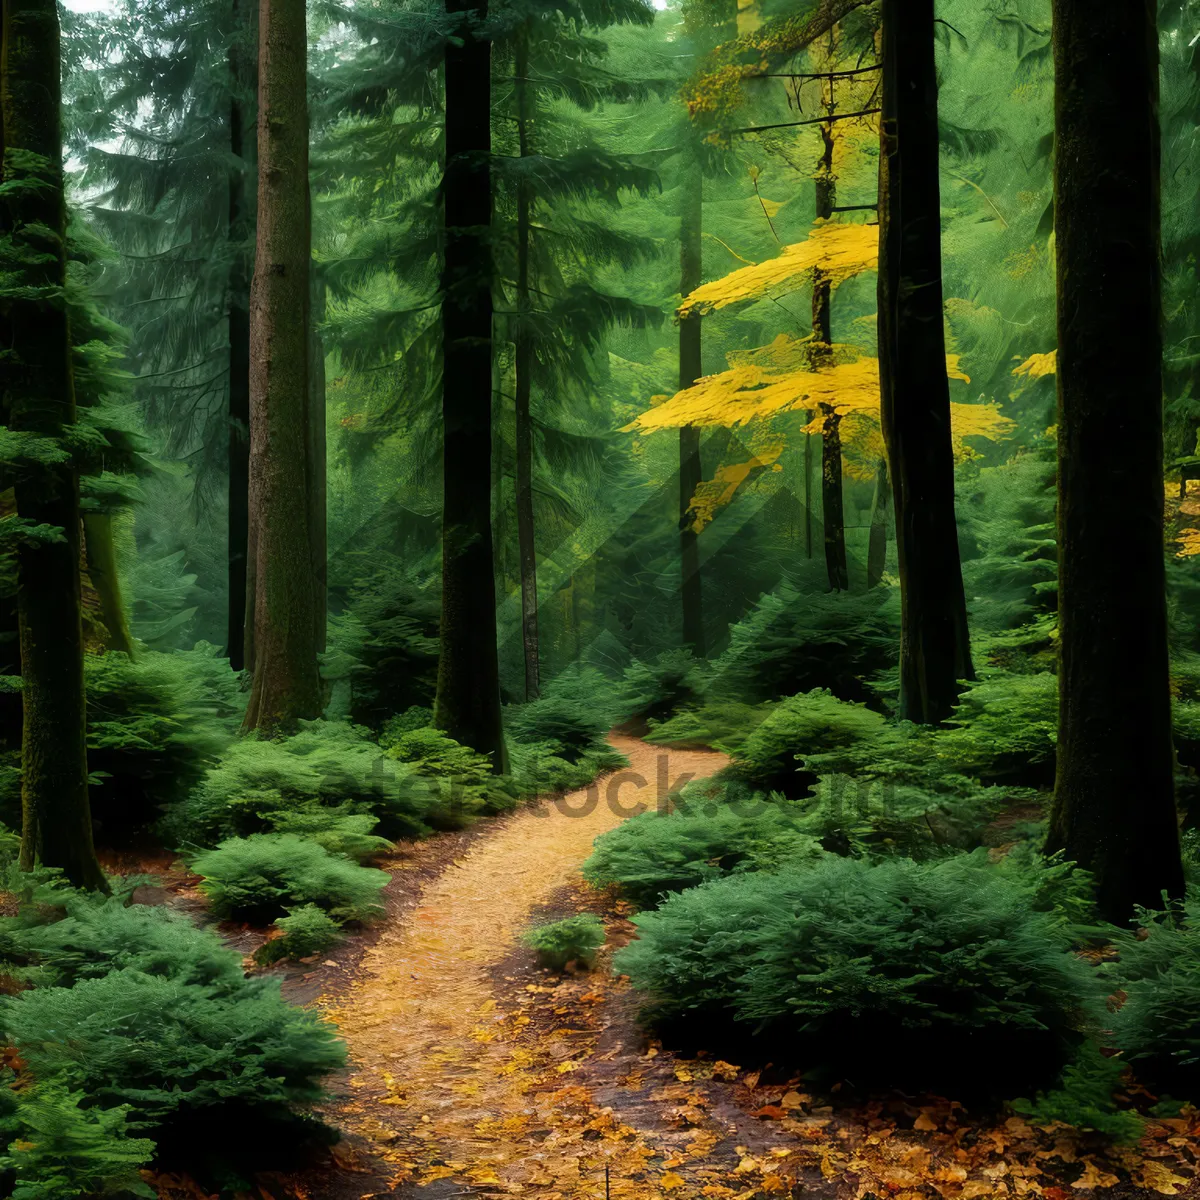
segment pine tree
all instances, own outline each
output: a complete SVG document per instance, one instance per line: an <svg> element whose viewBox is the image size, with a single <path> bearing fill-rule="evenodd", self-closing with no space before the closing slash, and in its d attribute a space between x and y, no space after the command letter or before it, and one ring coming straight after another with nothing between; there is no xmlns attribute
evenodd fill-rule
<svg viewBox="0 0 1200 1200"><path fill-rule="evenodd" d="M491 520L493 291L491 147L491 39L487 30L488 4L473 5L467 0L452 0L447 10L458 22L445 50L445 167L443 183L445 246L441 293L444 499L441 644L434 722L453 738L490 757L495 772L507 768L500 707L493 541Z"/></svg>
<svg viewBox="0 0 1200 1200"><path fill-rule="evenodd" d="M64 442L77 422L66 290L66 211L62 162L60 40L57 6L52 0L5 0L0 13L0 114L3 131L4 258L19 282L5 296L5 323L4 408L9 437L26 448L13 473L17 515L5 532L16 541L23 708L21 864L59 867L76 886L103 889L107 886L93 848L88 789L79 562L80 514L77 468Z"/></svg>
<svg viewBox="0 0 1200 1200"><path fill-rule="evenodd" d="M937 97L933 0L909 4L885 0L882 9L883 70L879 206L879 350L882 423L894 500L901 593L900 716L919 723L938 723L951 715L962 679L973 678L954 506L954 472L942 299Z"/></svg>
<svg viewBox="0 0 1200 1200"><path fill-rule="evenodd" d="M1184 888L1175 804L1163 543L1159 69L1156 11L1153 1L1099 7L1074 0L1054 0L1055 99L1055 202L1058 296L1059 723L1056 784L1048 844L1094 873L1101 912L1122 924L1136 905L1161 908L1162 896L1180 897ZM1123 87L1112 87L1113 62L1121 62Z"/></svg>
<svg viewBox="0 0 1200 1200"><path fill-rule="evenodd" d="M310 504L309 354L311 226L308 176L307 33L303 0L264 0L260 15L257 247L251 297L250 543L254 551L254 680L243 727L270 734L289 731L299 719L316 719L322 710L317 654Z"/></svg>
<svg viewBox="0 0 1200 1200"><path fill-rule="evenodd" d="M654 172L591 144L586 128L553 103L565 97L582 115L604 100L624 100L645 92L645 85L613 75L605 66L605 47L594 35L618 23L649 24L654 14L641 0L589 0L564 15L516 6L500 14L504 29L495 50L496 92L507 87L512 99L498 108L516 130L516 156L496 155L494 169L500 207L496 219L506 225L511 213L512 244L501 233L501 277L510 280L514 310L509 322L514 351L516 507L525 698L537 698L540 684L536 529L534 496L538 443L553 433L553 416L573 403L584 404L593 373L588 360L614 322L642 326L660 319L660 313L599 290L587 278L596 265L617 260L629 266L650 251L643 240L623 237L587 213L588 208L603 203L616 208L622 189L646 194L657 182ZM497 140L502 151L510 139L502 133Z"/></svg>

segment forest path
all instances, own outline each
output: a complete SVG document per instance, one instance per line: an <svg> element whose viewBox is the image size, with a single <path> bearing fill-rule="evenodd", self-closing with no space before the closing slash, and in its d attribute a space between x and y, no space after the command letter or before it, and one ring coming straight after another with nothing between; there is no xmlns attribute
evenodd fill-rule
<svg viewBox="0 0 1200 1200"><path fill-rule="evenodd" d="M366 953L348 991L320 1005L348 1044L352 1067L348 1099L324 1115L352 1135L342 1161L352 1171L377 1174L388 1164L381 1192L327 1192L323 1194L404 1195L408 1185L446 1181L443 1188L422 1187L424 1197L464 1191L604 1196L604 1163L609 1164L611 1197L657 1195L647 1188L647 1163L664 1155L598 1101L592 1089L575 1083L575 1072L598 1048L606 1022L588 1022L585 1015L607 999L598 988L613 986L603 970L565 979L529 970L532 953L519 947L519 935L533 925L589 906L585 891L564 906L564 892L579 884L578 870L597 836L619 824L639 806L652 807L685 777L708 777L728 761L717 752L669 750L615 734L611 743L628 757L631 766L584 789L522 809L484 832L426 888L406 919L389 924ZM619 916L609 922L610 941L627 941L631 930ZM583 1026L556 1000L582 1002ZM355 1148L367 1151L370 1167L354 1160Z"/></svg>

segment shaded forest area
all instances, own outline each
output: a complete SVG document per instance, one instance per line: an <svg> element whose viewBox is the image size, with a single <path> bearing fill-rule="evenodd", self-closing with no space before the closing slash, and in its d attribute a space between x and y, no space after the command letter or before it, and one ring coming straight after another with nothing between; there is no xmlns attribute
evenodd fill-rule
<svg viewBox="0 0 1200 1200"><path fill-rule="evenodd" d="M0 0L0 1189L15 1200L517 1196L569 1200L1193 1195L1200 1182L1200 530L1200 3L1177 0L66 0Z"/></svg>

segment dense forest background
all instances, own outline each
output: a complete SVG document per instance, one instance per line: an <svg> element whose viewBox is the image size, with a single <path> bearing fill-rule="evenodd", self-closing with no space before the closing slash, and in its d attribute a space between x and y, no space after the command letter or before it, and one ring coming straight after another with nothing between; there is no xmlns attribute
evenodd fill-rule
<svg viewBox="0 0 1200 1200"><path fill-rule="evenodd" d="M1200 775L1200 275L1200 5L1032 0L310 0L5 0L0 8L0 886L0 1193L20 1198L242 1195L307 1152L328 1174L272 1177L289 1196L347 1197L335 1126L398 1188L439 1182L563 1198L567 1173L604 1170L605 1199L792 1194L1063 1197L1063 1188L1178 1194L1200 1162L1200 976L1193 804ZM610 1029L677 1064L671 1087L704 1079L784 1141L738 1153L718 1185L695 1152L599 1160L593 1141L628 1139L581 1067L572 1167L535 1178L517 1125L491 1157L457 1161L464 1141L412 1107L438 1092L453 1040L522 1047L504 1066L479 1049L477 1097L511 1074L576 1070L538 1044L520 987L597 1009L614 988ZM346 966L363 991L329 1022L335 988L303 993L307 980ZM874 1160L881 1111L915 1141L904 1159ZM986 1129L1008 1129L1008 1176L981 1158ZM408 941L409 899L449 941ZM334 1105L348 1045L363 1103ZM674 1123L700 1130L702 1103L685 1087ZM658 794L634 810L618 796L655 775ZM438 982L463 1008L435 1016Z"/></svg>

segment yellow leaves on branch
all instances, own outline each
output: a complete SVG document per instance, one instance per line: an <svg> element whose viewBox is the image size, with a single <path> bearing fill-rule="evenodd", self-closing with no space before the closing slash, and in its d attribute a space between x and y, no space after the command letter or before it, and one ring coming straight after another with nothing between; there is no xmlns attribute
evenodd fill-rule
<svg viewBox="0 0 1200 1200"><path fill-rule="evenodd" d="M878 225L826 223L816 225L805 241L788 247L776 258L737 270L722 278L700 287L685 298L678 311L680 316L703 315L734 304L763 299L774 289L794 284L817 269L829 276L835 284L854 275L878 268Z"/></svg>
<svg viewBox="0 0 1200 1200"><path fill-rule="evenodd" d="M1034 354L1014 368L1012 372L1014 376L1026 378L1031 382L1043 377L1056 374L1057 368L1057 350L1042 354Z"/></svg>
<svg viewBox="0 0 1200 1200"><path fill-rule="evenodd" d="M737 491L749 478L753 472L767 468L777 472L782 469L778 462L786 443L777 440L766 440L762 447L751 446L749 459L744 462L721 465L716 471L713 479L702 481L697 487L690 502L689 511L692 517L690 528L698 534L713 519L717 511L731 502Z"/></svg>
<svg viewBox="0 0 1200 1200"><path fill-rule="evenodd" d="M878 359L866 357L845 360L846 347L833 347L833 362L814 366L811 360L812 343L782 335L769 346L737 357L729 370L702 379L640 415L626 430L644 433L687 426L735 428L796 411L808 411L813 415L804 432L819 433L828 414L842 416L842 441L847 448L857 443L877 442L880 403ZM977 436L996 441L1010 433L1015 423L991 403L951 403L952 440L956 459L970 457L966 439ZM958 355L946 356L948 378L970 382L960 369ZM761 457L741 466L748 472L761 463ZM732 474L724 482L733 482Z"/></svg>

